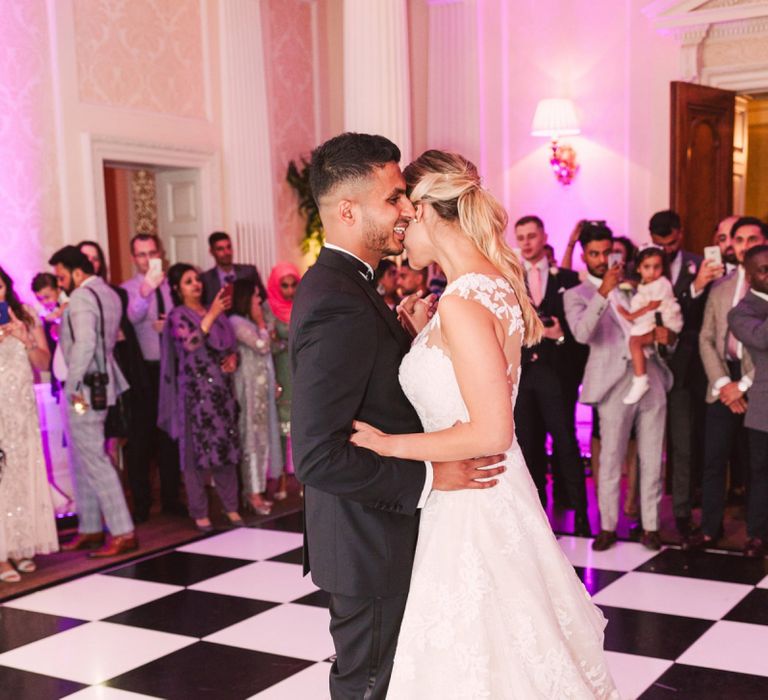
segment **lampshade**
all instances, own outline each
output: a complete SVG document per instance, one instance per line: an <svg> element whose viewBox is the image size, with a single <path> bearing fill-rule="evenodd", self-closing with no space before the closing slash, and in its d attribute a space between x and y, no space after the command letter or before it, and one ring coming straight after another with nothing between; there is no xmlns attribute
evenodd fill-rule
<svg viewBox="0 0 768 700"><path fill-rule="evenodd" d="M570 99L555 98L541 99L537 106L530 131L533 136L544 136L554 138L564 135L572 135L580 133L579 123L574 104Z"/></svg>

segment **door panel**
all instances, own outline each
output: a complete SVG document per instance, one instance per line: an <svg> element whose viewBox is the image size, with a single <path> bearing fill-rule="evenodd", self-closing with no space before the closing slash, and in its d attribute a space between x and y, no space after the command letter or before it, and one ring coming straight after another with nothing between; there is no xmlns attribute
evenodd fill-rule
<svg viewBox="0 0 768 700"><path fill-rule="evenodd" d="M715 227L720 220L733 213L733 160L735 92L682 82L672 82L671 88L671 208L680 214L686 234L685 248L701 253L703 247L710 244Z"/></svg>
<svg viewBox="0 0 768 700"><path fill-rule="evenodd" d="M195 169L181 169L158 172L156 176L158 205L158 229L168 260L171 264L183 262L198 266L201 264L201 254L203 233L200 212L200 178L199 171Z"/></svg>

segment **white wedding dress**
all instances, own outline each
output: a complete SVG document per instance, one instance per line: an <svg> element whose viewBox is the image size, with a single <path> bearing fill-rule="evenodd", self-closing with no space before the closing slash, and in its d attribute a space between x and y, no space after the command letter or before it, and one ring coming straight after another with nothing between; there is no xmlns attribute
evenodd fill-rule
<svg viewBox="0 0 768 700"><path fill-rule="evenodd" d="M388 700L505 700L619 698L603 655L603 631L606 623L559 547L542 507L516 439L506 454L507 471L499 477L500 483L494 489L432 492L421 515L419 535L409 595L399 638ZM415 340L399 369L402 388L416 409L427 432L445 429L468 418L450 358L441 346L439 311ZM508 331L505 350L513 403L516 397L523 326L514 291L504 279L468 273L447 286L444 293L473 300L492 311Z"/></svg>

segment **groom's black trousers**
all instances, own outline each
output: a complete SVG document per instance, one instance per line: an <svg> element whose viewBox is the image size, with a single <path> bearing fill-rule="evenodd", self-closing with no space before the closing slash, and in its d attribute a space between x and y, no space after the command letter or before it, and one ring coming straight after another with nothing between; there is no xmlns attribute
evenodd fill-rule
<svg viewBox="0 0 768 700"><path fill-rule="evenodd" d="M332 700L385 700L392 671L396 643L406 603L407 595L388 598L362 598L331 594L330 605L331 620L330 631L333 638L337 656L330 673L330 688Z"/></svg>

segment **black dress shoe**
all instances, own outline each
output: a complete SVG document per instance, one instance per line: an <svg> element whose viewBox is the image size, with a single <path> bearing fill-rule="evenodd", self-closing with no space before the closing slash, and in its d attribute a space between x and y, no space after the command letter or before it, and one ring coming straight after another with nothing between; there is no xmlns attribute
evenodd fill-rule
<svg viewBox="0 0 768 700"><path fill-rule="evenodd" d="M754 537L748 540L743 551L744 556L752 558L758 558L765 557L767 552L766 549L766 542L760 538Z"/></svg>
<svg viewBox="0 0 768 700"><path fill-rule="evenodd" d="M617 536L615 531L611 531L601 530L597 537L595 539L592 544L592 549L595 551L605 551L614 545L617 541Z"/></svg>
<svg viewBox="0 0 768 700"><path fill-rule="evenodd" d="M655 551L660 550L662 544L658 531L644 531L641 540L641 544L648 549Z"/></svg>
<svg viewBox="0 0 768 700"><path fill-rule="evenodd" d="M575 515L574 520L574 535L581 537L591 537L592 535L591 527L587 515Z"/></svg>

